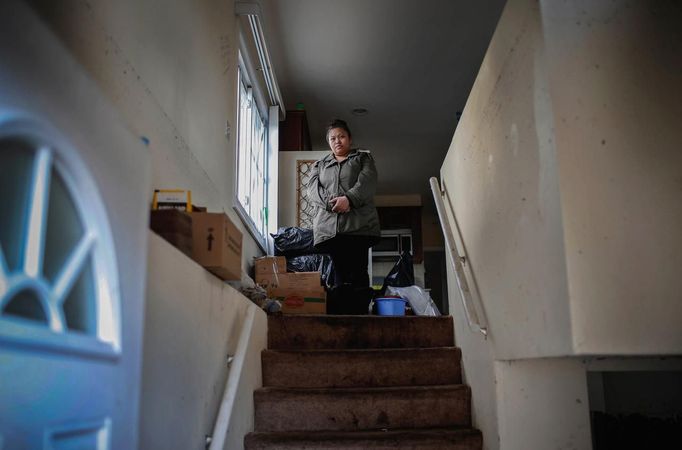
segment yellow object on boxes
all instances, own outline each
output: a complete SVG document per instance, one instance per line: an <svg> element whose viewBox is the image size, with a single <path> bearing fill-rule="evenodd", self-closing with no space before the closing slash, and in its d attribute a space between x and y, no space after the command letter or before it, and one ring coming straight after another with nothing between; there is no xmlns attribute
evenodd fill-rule
<svg viewBox="0 0 682 450"><path fill-rule="evenodd" d="M192 221L193 249L193 259L208 270L223 280L241 280L241 264L242 234L224 213L191 213Z"/></svg>
<svg viewBox="0 0 682 450"><path fill-rule="evenodd" d="M152 210L176 209L187 212L191 212L192 210L191 190L169 189L155 189L152 202Z"/></svg>

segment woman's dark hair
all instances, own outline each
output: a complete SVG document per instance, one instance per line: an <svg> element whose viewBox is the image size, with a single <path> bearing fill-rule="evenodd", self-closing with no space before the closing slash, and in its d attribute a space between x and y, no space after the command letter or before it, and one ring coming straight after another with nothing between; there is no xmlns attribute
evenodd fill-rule
<svg viewBox="0 0 682 450"><path fill-rule="evenodd" d="M326 134L327 140L331 130L335 128L340 128L347 132L349 138L353 138L350 130L347 124L344 120L338 119L334 119L328 123L326 130Z"/></svg>

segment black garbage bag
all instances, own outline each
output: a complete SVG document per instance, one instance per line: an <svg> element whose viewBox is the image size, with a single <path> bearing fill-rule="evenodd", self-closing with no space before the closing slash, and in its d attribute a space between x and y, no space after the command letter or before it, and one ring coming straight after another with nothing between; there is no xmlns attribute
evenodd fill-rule
<svg viewBox="0 0 682 450"><path fill-rule="evenodd" d="M406 287L414 285L414 271L412 255L408 251L404 251L396 263L386 276L381 291L381 295L384 295L388 286L399 287Z"/></svg>
<svg viewBox="0 0 682 450"><path fill-rule="evenodd" d="M319 253L314 249L314 241L313 230L299 227L281 227L276 234L271 234L274 241L275 255L290 257Z"/></svg>
<svg viewBox="0 0 682 450"><path fill-rule="evenodd" d="M306 272L319 271L324 284L329 287L334 286L334 271L333 262L329 254L315 254L311 255L304 255L287 258L287 272Z"/></svg>

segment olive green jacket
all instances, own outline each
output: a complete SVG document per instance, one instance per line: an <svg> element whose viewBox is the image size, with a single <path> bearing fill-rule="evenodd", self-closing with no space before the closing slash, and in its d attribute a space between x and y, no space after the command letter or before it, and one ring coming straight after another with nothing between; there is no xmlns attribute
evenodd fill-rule
<svg viewBox="0 0 682 450"><path fill-rule="evenodd" d="M374 161L369 152L356 149L352 149L345 161L337 162L332 153L319 160L313 165L309 182L307 187L308 199L317 208L313 222L314 244L317 245L332 238L338 234L370 236L380 236L380 229L378 215L374 202L377 180L377 173ZM330 202L332 198L345 195L349 199L350 205L350 211L346 213L340 213L332 212Z"/></svg>

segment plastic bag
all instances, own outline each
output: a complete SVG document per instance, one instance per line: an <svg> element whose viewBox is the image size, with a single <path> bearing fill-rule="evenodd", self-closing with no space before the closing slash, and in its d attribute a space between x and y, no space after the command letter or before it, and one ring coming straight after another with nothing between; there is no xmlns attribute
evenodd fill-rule
<svg viewBox="0 0 682 450"><path fill-rule="evenodd" d="M387 287L386 295L396 295L407 300L415 314L421 316L439 316L441 315L435 303L428 293L420 287L415 285L405 287L395 287L391 286Z"/></svg>
<svg viewBox="0 0 682 450"><path fill-rule="evenodd" d="M404 287L415 285L414 276L414 272L412 256L409 252L405 251L401 255L399 259L386 276L381 291L381 295L385 295L387 286Z"/></svg>
<svg viewBox="0 0 682 450"><path fill-rule="evenodd" d="M274 241L275 255L290 257L319 253L314 248L314 241L313 230L299 227L281 227L276 234L271 234Z"/></svg>
<svg viewBox="0 0 682 450"><path fill-rule="evenodd" d="M321 277L325 285L329 287L334 286L334 271L333 262L330 256L326 254L316 254L312 255L305 255L288 258L286 264L288 272L308 272L317 271L321 273Z"/></svg>

